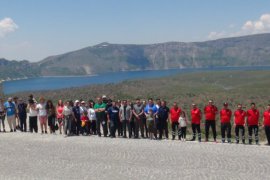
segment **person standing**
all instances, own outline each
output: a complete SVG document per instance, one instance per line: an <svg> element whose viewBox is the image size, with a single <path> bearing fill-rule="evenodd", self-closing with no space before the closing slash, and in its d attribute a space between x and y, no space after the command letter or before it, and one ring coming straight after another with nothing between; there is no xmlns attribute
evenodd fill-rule
<svg viewBox="0 0 270 180"><path fill-rule="evenodd" d="M157 128L159 132L159 139L162 139L163 133L165 130L165 135L166 139L170 138L168 136L168 123L169 113L170 111L166 104L167 104L166 101L162 100L161 103L161 104L158 110L158 116L159 120L157 126Z"/></svg>
<svg viewBox="0 0 270 180"><path fill-rule="evenodd" d="M24 102L23 101L21 98L19 98L18 103L18 115L20 122L20 128L21 132L26 132L27 130L27 125L26 121L27 117L27 104Z"/></svg>
<svg viewBox="0 0 270 180"><path fill-rule="evenodd" d="M148 104L145 106L144 111L145 117L146 117L148 113L149 115L149 110L151 109L154 116L155 118L158 112L157 106L155 105L152 98L149 98L148 100ZM147 128L147 132L148 130L148 126L146 126ZM155 126L155 123L154 124ZM148 135L147 136L148 138Z"/></svg>
<svg viewBox="0 0 270 180"><path fill-rule="evenodd" d="M91 134L96 135L96 114L94 108L94 102L95 101L91 100L89 102L89 108L87 109L88 113L88 115L90 122L90 126L91 126L90 128Z"/></svg>
<svg viewBox="0 0 270 180"><path fill-rule="evenodd" d="M142 118L142 114L144 113L143 110L143 105L141 103L140 99L136 99L136 102L133 107L133 113L135 120L135 138L139 138L139 130L141 134L141 137L144 138L144 130Z"/></svg>
<svg viewBox="0 0 270 180"><path fill-rule="evenodd" d="M51 100L48 100L46 104L46 109L48 117L48 124L50 132L51 135L52 133L55 134L55 125L56 113L56 109Z"/></svg>
<svg viewBox="0 0 270 180"><path fill-rule="evenodd" d="M111 138L115 138L116 137L115 135L117 128L119 124L118 123L120 118L119 113L119 109L116 105L116 102L114 101L112 101L112 106L108 108L107 113L107 118L110 125L109 124L110 128L110 136Z"/></svg>
<svg viewBox="0 0 270 180"><path fill-rule="evenodd" d="M204 109L205 121L205 137L206 135L205 141L208 142L209 135L209 131L210 127L211 127L213 134L214 141L216 142L216 135L217 137L216 128L216 115L218 112L217 106L213 105L213 101L211 100L209 100L207 107L206 105Z"/></svg>
<svg viewBox="0 0 270 180"><path fill-rule="evenodd" d="M16 130L20 130L21 129L20 126L20 120L18 114L18 105L19 101L18 103L18 97L16 96L14 97L13 98L13 102L15 105L16 112L15 116L16 126Z"/></svg>
<svg viewBox="0 0 270 180"><path fill-rule="evenodd" d="M270 104L268 104L267 108L268 109L264 111L263 118L263 127L265 128L265 132L267 140L267 144L265 144L269 146L270 144Z"/></svg>
<svg viewBox="0 0 270 180"><path fill-rule="evenodd" d="M173 104L173 106L170 110L170 119L172 131L172 140L174 140L176 135L178 135L179 140L181 139L179 127L179 122L178 122L182 109L181 111L181 107L180 109L175 101Z"/></svg>
<svg viewBox="0 0 270 180"><path fill-rule="evenodd" d="M155 116L153 112L153 109L149 109L147 114L146 115L147 125L149 132L149 136L150 140L152 140L154 135L155 139L157 139L157 136L155 122Z"/></svg>
<svg viewBox="0 0 270 180"><path fill-rule="evenodd" d="M123 137L126 138L127 138L126 131L127 127L128 128L129 136L129 138L131 138L132 132L131 133L130 122L132 117L132 113L131 106L130 107L127 103L127 100L123 100L123 104L120 108L119 114L121 123L122 123Z"/></svg>
<svg viewBox="0 0 270 180"><path fill-rule="evenodd" d="M185 142L186 141L186 137L187 121L187 117L185 112L183 111L182 110L179 118L179 120L180 136L181 140Z"/></svg>
<svg viewBox="0 0 270 180"><path fill-rule="evenodd" d="M72 123L74 119L73 118L73 111L70 101L66 101L66 102L63 109L64 125L64 134L67 136L69 136L73 134L72 129Z"/></svg>
<svg viewBox="0 0 270 180"><path fill-rule="evenodd" d="M191 116L191 124L193 133L193 137L192 137L191 141L195 141L196 139L196 131L198 134L198 141L201 142L201 127L200 129L201 120L202 116L201 111L197 106L197 105L193 103L192 105Z"/></svg>
<svg viewBox="0 0 270 180"><path fill-rule="evenodd" d="M97 133L99 137L101 137L100 124L102 125L104 137L107 137L108 133L106 112L105 113L106 108L106 104L104 103L105 102L105 96L104 95L102 100L102 98L98 97L97 99L97 103L94 105L94 109L96 114L97 122L96 120L97 124ZM103 103L103 99L104 100L104 101Z"/></svg>
<svg viewBox="0 0 270 180"><path fill-rule="evenodd" d="M221 127L222 143L225 143L225 135L227 132L227 139L228 143L231 143L231 122L230 122L231 120L232 112L228 107L228 103L226 102L222 105L224 105L223 109L220 112Z"/></svg>
<svg viewBox="0 0 270 180"><path fill-rule="evenodd" d="M6 132L5 127L5 121L4 123L5 119L5 113L6 115L4 104L2 99L0 97L0 133L1 131L1 123L3 127L3 132Z"/></svg>
<svg viewBox="0 0 270 180"><path fill-rule="evenodd" d="M16 103L12 102L12 98L10 97L9 97L7 102L4 104L5 110L7 116L7 120L10 128L10 132L14 132L12 131L16 132L16 109L15 104Z"/></svg>
<svg viewBox="0 0 270 180"><path fill-rule="evenodd" d="M62 100L58 100L58 102L56 108L56 116L59 127L59 131L61 135L62 134L62 130L64 125L64 118L63 113L64 105Z"/></svg>
<svg viewBox="0 0 270 180"><path fill-rule="evenodd" d="M145 133L145 137L148 138L148 130L146 120L146 116L145 112L144 112L141 117L142 118L143 128ZM142 101L143 111L144 111L145 107L146 109L147 104L145 100Z"/></svg>
<svg viewBox="0 0 270 180"><path fill-rule="evenodd" d="M38 116L40 123L40 125L42 133L43 135L44 131L46 135L47 133L47 113L45 99L46 98L42 97L40 99L40 103L38 104L36 108L37 108L38 112Z"/></svg>
<svg viewBox="0 0 270 180"><path fill-rule="evenodd" d="M259 112L256 107L255 103L251 103L251 110L250 108L247 112L247 120L249 139L249 144L252 144L252 136L254 130L255 140L256 144L259 145L259 137L258 133L259 129Z"/></svg>
<svg viewBox="0 0 270 180"><path fill-rule="evenodd" d="M81 115L80 106L80 102L79 100L75 100L75 104L73 108L72 107L74 120L73 122L74 126L72 127L74 127L73 132L75 134L78 136L82 131L81 130Z"/></svg>
<svg viewBox="0 0 270 180"><path fill-rule="evenodd" d="M234 113L234 120L235 132L236 144L239 144L239 132L241 129L242 133L242 143L245 144L245 135L246 113L243 109L242 111L242 104L238 104L237 107L237 109Z"/></svg>
<svg viewBox="0 0 270 180"><path fill-rule="evenodd" d="M33 133L33 129L35 132L36 133L38 133L38 129L37 120L38 112L36 106L37 106L35 101L32 99L30 99L28 105L27 109L29 109L29 128L31 133Z"/></svg>

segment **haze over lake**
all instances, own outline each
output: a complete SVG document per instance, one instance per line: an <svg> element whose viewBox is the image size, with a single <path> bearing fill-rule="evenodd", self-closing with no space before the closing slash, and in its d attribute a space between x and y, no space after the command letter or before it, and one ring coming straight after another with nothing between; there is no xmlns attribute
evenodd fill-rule
<svg viewBox="0 0 270 180"><path fill-rule="evenodd" d="M92 76L83 76L61 77L42 77L32 78L20 80L11 81L7 81L3 83L3 89L5 94L8 94L25 91L46 90L51 90L64 88L77 87L94 84L100 84L117 83L126 80L138 79L153 78L170 76L175 74L182 73L194 72L199 71L209 71L244 70L263 70L265 69L270 70L270 66L255 66L253 67L223 67L209 68L187 69L175 69L169 70L135 71L120 72L110 73L106 73L98 75Z"/></svg>

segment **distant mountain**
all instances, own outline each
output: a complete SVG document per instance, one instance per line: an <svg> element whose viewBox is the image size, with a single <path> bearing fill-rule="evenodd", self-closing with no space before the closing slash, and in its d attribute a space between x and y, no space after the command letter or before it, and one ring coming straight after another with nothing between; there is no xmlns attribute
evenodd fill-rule
<svg viewBox="0 0 270 180"><path fill-rule="evenodd" d="M270 34L261 34L249 36L221 39L212 41L184 43L180 42L172 42L147 45L127 45L103 43L71 52L60 55L49 57L39 62L41 69L41 74L46 75L87 74L91 74L109 72L134 70L155 69L186 68L211 67L218 66L241 66L264 65L270 65Z"/></svg>
<svg viewBox="0 0 270 180"><path fill-rule="evenodd" d="M4 68L8 74L4 73L1 68L1 77L6 77L7 74L12 77L35 76L80 75L84 75L111 72L135 70L152 70L178 68L192 68L205 67L228 66L237 66L270 65L270 34L260 34L240 37L228 38L210 41L185 43L181 42L171 42L155 44L145 45L117 44L104 43L59 55L55 56L51 56L43 60L36 63L30 63L27 61L12 61L8 62L2 59L5 65L0 67L8 67L9 71Z"/></svg>
<svg viewBox="0 0 270 180"><path fill-rule="evenodd" d="M0 80L7 80L21 78L35 77L40 76L40 73L39 66L26 60L20 61L16 61L14 60L10 61L3 58L0 58Z"/></svg>

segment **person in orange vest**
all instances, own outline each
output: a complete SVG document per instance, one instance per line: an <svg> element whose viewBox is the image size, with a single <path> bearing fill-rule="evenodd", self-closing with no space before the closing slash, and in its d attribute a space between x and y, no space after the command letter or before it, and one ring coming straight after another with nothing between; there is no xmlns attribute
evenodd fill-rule
<svg viewBox="0 0 270 180"><path fill-rule="evenodd" d="M263 127L265 128L265 132L267 139L267 144L265 144L269 146L270 144L270 104L268 104L267 109L267 111L266 109L263 115Z"/></svg>
<svg viewBox="0 0 270 180"><path fill-rule="evenodd" d="M259 128L259 116L260 116L259 112L256 107L255 103L251 103L251 110L250 108L247 112L247 120L249 139L249 144L252 144L252 138L253 132L254 130L255 137L255 141L258 146L259 144L259 138L258 134Z"/></svg>
<svg viewBox="0 0 270 180"><path fill-rule="evenodd" d="M201 128L200 128L202 113L201 115L201 111L197 106L197 105L193 103L192 105L191 116L191 124L193 133L193 137L192 137L191 141L195 141L196 139L196 130L198 134L198 141L201 142Z"/></svg>
<svg viewBox="0 0 270 180"><path fill-rule="evenodd" d="M234 120L235 132L236 144L239 144L239 130L243 131L242 132L242 143L245 144L245 127L246 121L245 123L246 117L246 113L243 109L242 111L242 104L238 104L237 106L237 110L234 113Z"/></svg>
<svg viewBox="0 0 270 180"><path fill-rule="evenodd" d="M209 132L210 127L211 127L213 134L214 141L216 142L216 135L217 137L216 128L216 115L218 112L218 110L216 106L214 105L212 100L209 100L208 105L206 105L204 109L205 121L205 137L206 135L205 141L208 142Z"/></svg>
<svg viewBox="0 0 270 180"><path fill-rule="evenodd" d="M227 131L227 139L228 143L231 143L231 122L230 122L231 120L232 112L228 107L228 103L226 102L222 105L224 105L223 109L220 112L221 129L222 141L222 143L225 143L225 134Z"/></svg>

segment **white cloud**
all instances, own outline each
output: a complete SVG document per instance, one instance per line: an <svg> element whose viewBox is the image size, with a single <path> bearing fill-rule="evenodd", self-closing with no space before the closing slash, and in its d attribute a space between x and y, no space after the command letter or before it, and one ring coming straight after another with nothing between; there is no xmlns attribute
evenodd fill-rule
<svg viewBox="0 0 270 180"><path fill-rule="evenodd" d="M221 31L223 32L210 32L208 36L208 39L215 39L229 37L238 36L249 35L253 34L266 33L270 32L270 14L262 14L259 19L254 21L250 20L247 21L242 25L240 30L235 32Z"/></svg>
<svg viewBox="0 0 270 180"><path fill-rule="evenodd" d="M17 28L18 30L18 25L10 18L5 18L1 20L0 21L0 38L5 36L9 33L14 32Z"/></svg>

